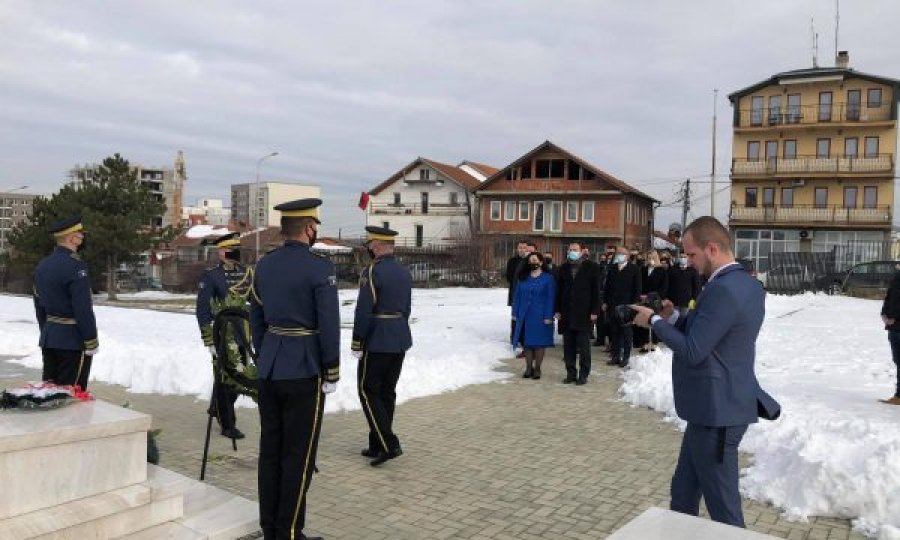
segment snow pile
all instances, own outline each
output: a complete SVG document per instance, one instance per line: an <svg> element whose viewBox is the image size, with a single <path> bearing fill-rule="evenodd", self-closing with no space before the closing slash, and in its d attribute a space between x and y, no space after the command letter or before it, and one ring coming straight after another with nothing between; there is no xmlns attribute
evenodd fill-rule
<svg viewBox="0 0 900 540"><path fill-rule="evenodd" d="M868 535L888 539L900 539L900 407L884 405L876 400L893 394L896 370L879 316L880 301L809 295L790 297L768 295L767 316L757 344L757 374L764 388L780 401L784 412L777 422L762 421L749 429L740 449L752 455L752 465L742 473L741 489L746 496L782 507L789 519L804 519L809 516L833 516L853 519L855 529ZM671 352L663 350L633 359L621 389L623 399L635 405L648 406L664 413L669 420L684 424L675 417L671 379Z"/></svg>
<svg viewBox="0 0 900 540"><path fill-rule="evenodd" d="M117 293L117 299L121 300L134 301L157 300L187 300L196 298L196 294L181 294L158 290L149 290L133 293ZM104 294L97 297L104 300L108 295Z"/></svg>
<svg viewBox="0 0 900 540"><path fill-rule="evenodd" d="M414 290L413 301L412 327L414 346L407 354L397 391L399 403L412 398L436 394L468 385L502 379L505 375L494 371L500 358L511 355L509 345L504 343L508 313L505 290L461 289ZM194 395L207 400L213 383L209 355L202 343L194 315L101 306L95 306L99 331L100 351L93 363L91 379L123 385L133 392ZM26 297L0 296L0 355L23 356L20 362L28 367L41 368L41 358L32 301ZM356 291L340 291L342 328L341 343L341 379L337 391L326 399L326 412L360 409L356 388L356 360L350 353L351 332ZM253 404L248 399L238 403Z"/></svg>
<svg viewBox="0 0 900 540"><path fill-rule="evenodd" d="M185 234L186 238L201 239L210 236L222 236L231 232L227 227L220 227L204 224L199 224L191 227Z"/></svg>

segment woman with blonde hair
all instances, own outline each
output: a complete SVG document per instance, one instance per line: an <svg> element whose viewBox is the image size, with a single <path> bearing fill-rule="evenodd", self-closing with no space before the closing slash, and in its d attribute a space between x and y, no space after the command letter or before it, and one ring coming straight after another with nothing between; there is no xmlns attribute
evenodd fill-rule
<svg viewBox="0 0 900 540"><path fill-rule="evenodd" d="M648 293L657 293L661 299L667 297L669 283L668 276L668 269L662 266L658 252L654 250L649 250L646 255L646 265L643 270L642 281L642 293L641 300L644 301ZM649 329L635 327L634 331L635 347L640 349L641 352L649 352L655 348Z"/></svg>

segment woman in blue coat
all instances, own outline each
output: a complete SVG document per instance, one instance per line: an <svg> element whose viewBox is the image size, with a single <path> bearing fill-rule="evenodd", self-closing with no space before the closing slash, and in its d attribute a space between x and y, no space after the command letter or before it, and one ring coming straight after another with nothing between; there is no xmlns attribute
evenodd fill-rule
<svg viewBox="0 0 900 540"><path fill-rule="evenodd" d="M523 378L540 379L545 349L553 346L554 316L554 307L556 291L556 284L551 273L546 270L543 257L539 252L528 254L527 262L518 277L519 281L516 287L512 307L512 317L515 322L515 329L513 337L513 346L519 345L523 346L526 362L526 367Z"/></svg>

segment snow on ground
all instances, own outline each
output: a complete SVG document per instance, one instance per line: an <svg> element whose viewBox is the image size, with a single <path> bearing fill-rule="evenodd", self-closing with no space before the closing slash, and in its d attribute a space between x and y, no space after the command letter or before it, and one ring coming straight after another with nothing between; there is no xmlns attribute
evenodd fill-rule
<svg viewBox="0 0 900 540"><path fill-rule="evenodd" d="M900 407L885 405L876 400L892 396L896 371L879 315L881 306L879 301L809 294L792 297L769 295L766 303L767 315L757 345L757 374L763 387L779 400L784 410L777 422L762 421L750 428L740 448L752 455L752 465L742 473L741 487L745 496L778 505L790 519L803 519L809 516L833 516L853 519L856 530L885 539L900 539ZM650 407L666 414L666 419L683 424L675 417L671 379L671 353L664 349L648 355L633 358L621 390L623 398L632 404Z"/></svg>
<svg viewBox="0 0 900 540"><path fill-rule="evenodd" d="M448 288L442 289L414 290L412 319L413 347L407 354L397 391L398 401L445 392L467 385L502 379L505 375L494 370L502 357L510 355L511 347L503 342L508 312L505 289L480 289ZM95 306L99 332L100 350L92 366L91 379L123 385L133 392L194 395L207 400L211 390L212 378L209 355L201 341L195 317L191 314L168 313L148 310ZM32 300L27 297L0 296L0 355L22 356L21 363L32 368L41 368L37 325L35 321ZM341 290L340 294L342 330L341 341L341 379L337 391L326 398L326 412L360 409L356 388L356 359L349 354L356 290ZM252 401L243 397L239 404L252 405Z"/></svg>
<svg viewBox="0 0 900 540"><path fill-rule="evenodd" d="M196 294L185 294L173 293L165 291L149 290L133 293L117 293L117 300L135 301L156 300L191 300L196 298ZM106 300L107 296L105 293L100 295L96 295L95 298L101 300Z"/></svg>

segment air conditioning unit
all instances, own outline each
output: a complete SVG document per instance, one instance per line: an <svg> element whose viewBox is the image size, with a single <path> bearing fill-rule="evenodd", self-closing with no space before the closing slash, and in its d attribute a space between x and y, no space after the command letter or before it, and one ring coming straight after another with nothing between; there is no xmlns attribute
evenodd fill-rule
<svg viewBox="0 0 900 540"><path fill-rule="evenodd" d="M801 187L805 186L805 180L801 179L794 179L796 180L792 180L791 185L793 187Z"/></svg>

